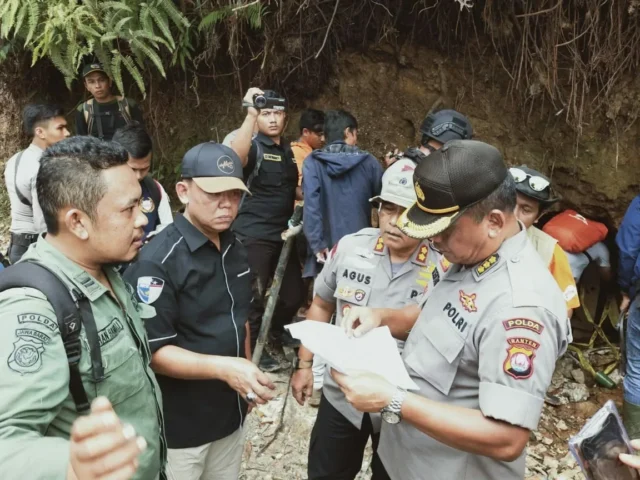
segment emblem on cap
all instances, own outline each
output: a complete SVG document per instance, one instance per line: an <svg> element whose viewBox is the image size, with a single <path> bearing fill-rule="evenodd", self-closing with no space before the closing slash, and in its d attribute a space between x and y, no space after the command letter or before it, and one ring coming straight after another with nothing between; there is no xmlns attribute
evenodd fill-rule
<svg viewBox="0 0 640 480"><path fill-rule="evenodd" d="M424 201L426 197L425 197L424 193L421 188L418 182L415 182L414 187L415 185L415 189L416 195L417 196L419 200Z"/></svg>
<svg viewBox="0 0 640 480"><path fill-rule="evenodd" d="M222 155L217 161L217 166L220 171L225 174L229 175L234 173L235 169L233 161L230 157L226 155Z"/></svg>

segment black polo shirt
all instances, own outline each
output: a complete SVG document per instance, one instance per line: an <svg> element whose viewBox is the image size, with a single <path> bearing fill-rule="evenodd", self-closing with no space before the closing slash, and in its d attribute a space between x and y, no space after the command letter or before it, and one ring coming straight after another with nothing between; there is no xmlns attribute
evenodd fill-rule
<svg viewBox="0 0 640 480"><path fill-rule="evenodd" d="M229 230L220 234L221 251L182 215L178 215L173 223L160 232L141 252L138 258L126 271L124 277L136 290L140 301L156 308L156 317L145 320L152 354L168 344L201 354L237 357L245 357L246 322L251 298L250 272L246 249ZM181 380L157 374L157 379L162 391L167 441L169 448L186 448L200 446L230 435L242 425L248 405L227 383L217 380Z"/></svg>
<svg viewBox="0 0 640 480"><path fill-rule="evenodd" d="M283 137L278 145L269 137L259 132L253 141L248 157L248 161L243 171L246 181L255 168L259 141L263 155L263 160L258 173L253 179L249 188L253 196L247 195L236 220L233 225L233 229L242 235L260 239L281 242L281 233L287 229L287 223L293 212L296 188L298 181L298 172L293 153L288 142Z"/></svg>

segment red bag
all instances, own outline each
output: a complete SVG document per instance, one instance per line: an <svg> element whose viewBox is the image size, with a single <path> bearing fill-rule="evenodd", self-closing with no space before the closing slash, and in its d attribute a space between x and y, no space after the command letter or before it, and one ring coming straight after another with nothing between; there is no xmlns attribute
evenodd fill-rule
<svg viewBox="0 0 640 480"><path fill-rule="evenodd" d="M549 220L543 228L543 231L557 240L561 248L566 251L572 253L581 253L595 244L602 241L607 237L608 229L604 224L586 218L579 214L573 210L566 210Z"/></svg>

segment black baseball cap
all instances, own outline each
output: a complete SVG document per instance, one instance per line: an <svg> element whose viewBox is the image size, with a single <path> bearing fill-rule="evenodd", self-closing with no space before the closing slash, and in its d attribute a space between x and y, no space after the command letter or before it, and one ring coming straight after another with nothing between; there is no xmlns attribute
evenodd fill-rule
<svg viewBox="0 0 640 480"><path fill-rule="evenodd" d="M540 202L545 208L557 202L559 198L553 196L551 189L551 183L550 179L538 171L524 165L511 168L510 172L514 178L517 192ZM536 186L535 181L547 186L543 188L534 189L531 185ZM524 174L525 178L519 178Z"/></svg>
<svg viewBox="0 0 640 480"><path fill-rule="evenodd" d="M426 157L417 167L413 176L414 187L418 201L403 213L398 220L398 226L401 231L410 237L418 239L430 238L441 233L449 227L466 209L484 199L500 186L509 173L501 154L495 147L482 142L471 140L454 140L447 143L440 149Z"/></svg>
<svg viewBox="0 0 640 480"><path fill-rule="evenodd" d="M94 63L87 64L83 67L82 76L83 78L90 74L90 73L97 72L101 72L107 75L107 73L101 64L96 62L92 62Z"/></svg>
<svg viewBox="0 0 640 480"><path fill-rule="evenodd" d="M243 181L243 169L241 161L235 151L225 145L212 142L202 143L190 149L183 157L181 168L181 174L183 179L192 179L203 190L208 193L218 193L235 189L250 193Z"/></svg>

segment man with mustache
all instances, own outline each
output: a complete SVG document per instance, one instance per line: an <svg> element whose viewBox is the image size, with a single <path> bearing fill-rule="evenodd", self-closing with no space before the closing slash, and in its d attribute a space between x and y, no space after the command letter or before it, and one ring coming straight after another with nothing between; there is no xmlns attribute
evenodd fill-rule
<svg viewBox="0 0 640 480"><path fill-rule="evenodd" d="M453 140L429 156L415 170L413 181L418 201L398 219L399 228L412 238L429 239L435 248L454 264L422 305L395 309L353 308L343 321L348 331L357 336L379 325L388 325L395 337L406 340L402 356L407 370L420 389L413 393L396 387L374 374L355 372L346 375L333 371L332 375L351 404L362 412L381 412L383 420L378 452L381 461L373 480L399 480L425 478L466 480L485 479L515 480L524 478L526 447L531 430L536 429L557 359L566 349L571 337L563 295L529 240L524 225L515 218L516 185L497 149L485 143L469 140Z"/></svg>
<svg viewBox="0 0 640 480"><path fill-rule="evenodd" d="M381 194L369 200L378 206L380 228L366 228L344 237L336 244L315 283L315 297L307 315L308 319L329 322L335 312L338 323L345 313L357 306L400 308L409 304L414 305L438 283L444 273L442 267L447 265L426 242L413 239L403 234L396 226L399 216L416 201L412 180L415 163L405 158L393 164L383 175ZM309 479L353 480L360 470L367 441L372 437L375 452L378 442L381 423L379 414L363 414L351 407L327 371L324 378L323 392L316 421L311 436L308 469ZM311 396L314 382L312 370L313 353L301 346L292 385L293 395L302 406Z"/></svg>

